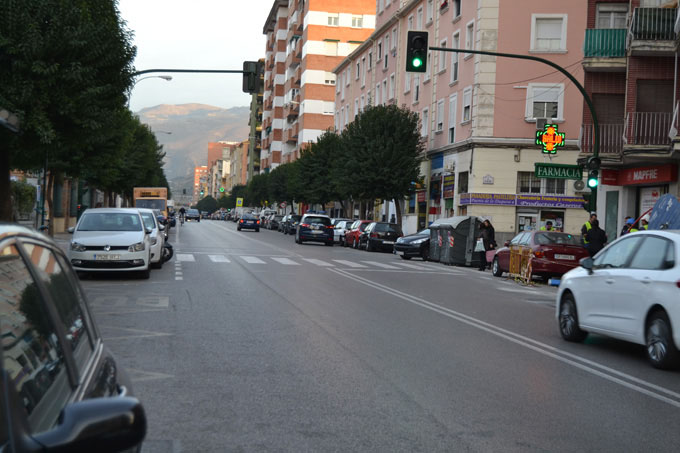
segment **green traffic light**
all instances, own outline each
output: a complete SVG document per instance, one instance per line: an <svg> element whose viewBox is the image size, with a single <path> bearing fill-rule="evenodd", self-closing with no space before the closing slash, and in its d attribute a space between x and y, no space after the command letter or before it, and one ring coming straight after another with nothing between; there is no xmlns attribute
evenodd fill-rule
<svg viewBox="0 0 680 453"><path fill-rule="evenodd" d="M412 61L412 66L416 68L417 68L421 67L423 63L421 58L414 58Z"/></svg>
<svg viewBox="0 0 680 453"><path fill-rule="evenodd" d="M595 178L589 178L588 181L588 187L590 188L594 188L598 186L598 180Z"/></svg>

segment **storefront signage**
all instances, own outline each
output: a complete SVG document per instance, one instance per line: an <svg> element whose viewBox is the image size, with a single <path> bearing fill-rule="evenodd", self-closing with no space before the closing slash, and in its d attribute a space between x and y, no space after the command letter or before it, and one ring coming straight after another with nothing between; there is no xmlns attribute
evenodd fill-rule
<svg viewBox="0 0 680 453"><path fill-rule="evenodd" d="M530 207L578 208L582 208L585 200L581 197L576 196L538 195L505 194L491 194L470 193L466 194L461 194L459 204L462 205L470 205L474 204L481 205L496 205L507 206Z"/></svg>
<svg viewBox="0 0 680 453"><path fill-rule="evenodd" d="M554 164L546 163L535 163L535 178L541 178L564 179L582 180L583 176L582 171L582 167L575 165Z"/></svg>
<svg viewBox="0 0 680 453"><path fill-rule="evenodd" d="M427 201L426 200L426 195L425 191L418 191L417 194L417 200L419 203Z"/></svg>
<svg viewBox="0 0 680 453"><path fill-rule="evenodd" d="M619 185L632 185L639 184L662 183L672 182L677 180L677 164L668 164L666 165L662 165L646 167L641 167L621 170L619 174Z"/></svg>
<svg viewBox="0 0 680 453"><path fill-rule="evenodd" d="M542 145L542 152L545 154L556 154L556 147L564 147L565 143L565 133L558 132L558 126L555 124L545 124L544 129L536 131L536 145Z"/></svg>
<svg viewBox="0 0 680 453"><path fill-rule="evenodd" d="M443 181L443 199L449 199L454 198L455 192L455 175L451 174L444 176Z"/></svg>

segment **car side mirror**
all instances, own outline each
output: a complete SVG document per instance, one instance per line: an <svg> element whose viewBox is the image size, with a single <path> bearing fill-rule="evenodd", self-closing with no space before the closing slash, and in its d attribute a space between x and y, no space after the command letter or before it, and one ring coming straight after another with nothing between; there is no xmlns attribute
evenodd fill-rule
<svg viewBox="0 0 680 453"><path fill-rule="evenodd" d="M73 234L75 230L75 227L69 227L67 230L67 231L69 234Z"/></svg>
<svg viewBox="0 0 680 453"><path fill-rule="evenodd" d="M589 275L593 273L593 265L594 263L592 258L590 257L586 257L588 258L582 258L579 263L580 263L580 266L587 270Z"/></svg>
<svg viewBox="0 0 680 453"><path fill-rule="evenodd" d="M116 452L130 449L140 444L146 435L147 423L143 407L137 398L117 396L115 397L95 398L72 403L65 407L59 417L60 423L52 430L33 436L36 441L43 447L45 452L77 451Z"/></svg>
<svg viewBox="0 0 680 453"><path fill-rule="evenodd" d="M148 228L145 228L145 232L146 234L150 234L152 233L152 229Z"/></svg>
<svg viewBox="0 0 680 453"><path fill-rule="evenodd" d="M159 229L160 231L164 231L165 230L165 226L163 225L159 225Z"/></svg>

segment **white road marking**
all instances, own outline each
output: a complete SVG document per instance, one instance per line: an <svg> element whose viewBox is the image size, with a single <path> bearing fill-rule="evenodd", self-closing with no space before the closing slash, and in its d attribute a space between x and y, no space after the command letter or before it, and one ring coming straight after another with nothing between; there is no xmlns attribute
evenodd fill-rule
<svg viewBox="0 0 680 453"><path fill-rule="evenodd" d="M222 255L208 255L209 259L213 262L220 263L230 263L230 261L226 256Z"/></svg>
<svg viewBox="0 0 680 453"><path fill-rule="evenodd" d="M378 267L385 269L388 269L395 270L399 268L394 266L382 263L373 261L361 261L364 263Z"/></svg>
<svg viewBox="0 0 680 453"><path fill-rule="evenodd" d="M262 260L254 256L241 256L240 258L247 262L247 263L254 264L265 264L265 261Z"/></svg>
<svg viewBox="0 0 680 453"><path fill-rule="evenodd" d="M177 254L177 261L184 262L195 262L195 259L193 254Z"/></svg>
<svg viewBox="0 0 680 453"><path fill-rule="evenodd" d="M175 279L176 281L180 281L183 280L183 277L179 276L176 276Z"/></svg>
<svg viewBox="0 0 680 453"><path fill-rule="evenodd" d="M313 264L323 267L332 267L335 266L331 263L326 262L321 260L315 259L304 258L304 260Z"/></svg>
<svg viewBox="0 0 680 453"><path fill-rule="evenodd" d="M364 268L367 267L361 264L360 264L345 260L332 260L336 262L352 268Z"/></svg>
<svg viewBox="0 0 680 453"><path fill-rule="evenodd" d="M282 257L271 257L271 259L285 265L298 265L300 264L288 258Z"/></svg>
<svg viewBox="0 0 680 453"><path fill-rule="evenodd" d="M397 265L412 269L421 270L425 270L426 268L422 266L416 264L404 263L394 263Z"/></svg>

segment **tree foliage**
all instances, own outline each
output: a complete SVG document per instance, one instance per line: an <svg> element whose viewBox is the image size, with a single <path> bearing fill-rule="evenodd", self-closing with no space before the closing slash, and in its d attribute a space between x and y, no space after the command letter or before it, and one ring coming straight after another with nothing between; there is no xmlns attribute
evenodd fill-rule
<svg viewBox="0 0 680 453"><path fill-rule="evenodd" d="M195 208L201 211L205 211L209 213L212 213L218 209L218 201L214 198L209 195L199 200Z"/></svg>
<svg viewBox="0 0 680 453"><path fill-rule="evenodd" d="M263 207L268 204L269 196L269 174L260 174L254 176L249 182L247 189L247 197L249 205Z"/></svg>

